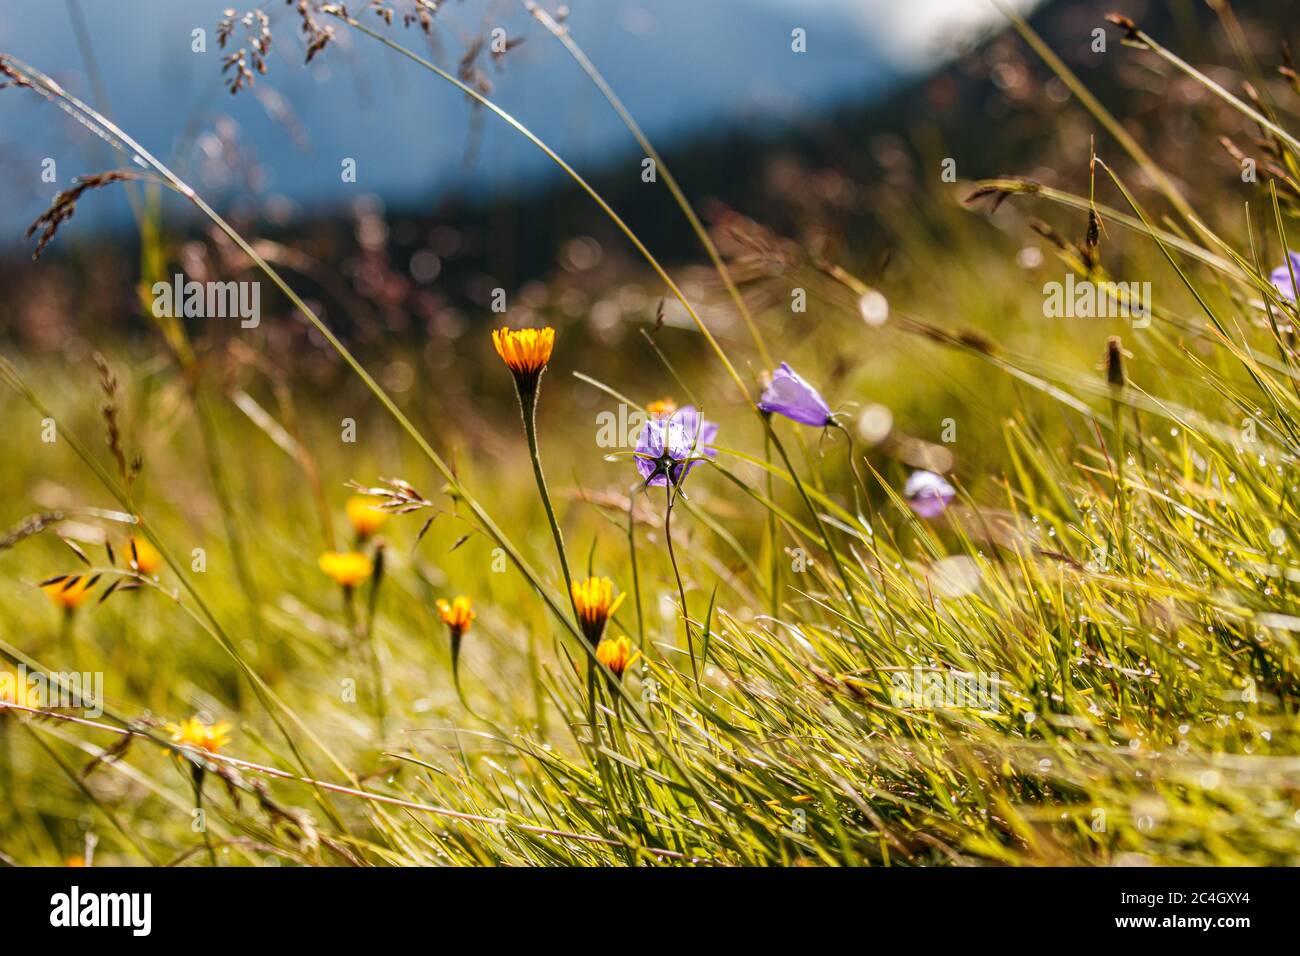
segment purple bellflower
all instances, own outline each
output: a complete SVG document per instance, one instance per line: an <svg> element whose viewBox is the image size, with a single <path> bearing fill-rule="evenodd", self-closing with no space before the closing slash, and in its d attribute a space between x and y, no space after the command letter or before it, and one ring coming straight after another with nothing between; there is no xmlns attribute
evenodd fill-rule
<svg viewBox="0 0 1300 956"><path fill-rule="evenodd" d="M758 406L763 412L779 414L796 422L822 428L832 423L832 418L829 406L819 393L783 361L760 397Z"/></svg>
<svg viewBox="0 0 1300 956"><path fill-rule="evenodd" d="M917 470L911 474L904 487L904 493L912 510L918 515L925 518L934 518L943 512L955 497L956 491L942 476L928 470Z"/></svg>
<svg viewBox="0 0 1300 956"><path fill-rule="evenodd" d="M1274 269L1270 276L1270 280L1282 297L1294 303L1298 299L1292 276L1293 271L1296 280L1300 282L1300 254L1293 252L1288 252L1287 261Z"/></svg>

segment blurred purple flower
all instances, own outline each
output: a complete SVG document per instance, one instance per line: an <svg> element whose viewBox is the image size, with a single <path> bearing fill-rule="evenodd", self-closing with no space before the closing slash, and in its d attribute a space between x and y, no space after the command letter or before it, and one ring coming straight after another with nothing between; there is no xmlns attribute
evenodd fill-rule
<svg viewBox="0 0 1300 956"><path fill-rule="evenodd" d="M1282 296L1292 302L1297 302L1297 295L1292 276L1293 271L1296 279L1300 281L1300 254L1289 250L1288 260L1273 270L1270 276L1270 281Z"/></svg>
<svg viewBox="0 0 1300 956"><path fill-rule="evenodd" d="M904 494L910 506L915 513L924 518L934 518L944 511L955 496L955 489L941 476L931 471L917 470L911 474L904 487Z"/></svg>
<svg viewBox="0 0 1300 956"><path fill-rule="evenodd" d="M819 427L827 426L832 421L829 406L816 390L795 372L783 361L762 393L758 406L762 411L781 415L799 423Z"/></svg>

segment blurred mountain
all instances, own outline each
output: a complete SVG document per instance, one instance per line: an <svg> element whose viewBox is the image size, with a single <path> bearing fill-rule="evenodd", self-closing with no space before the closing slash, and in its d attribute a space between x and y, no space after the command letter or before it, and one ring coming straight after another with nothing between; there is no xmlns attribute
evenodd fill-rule
<svg viewBox="0 0 1300 956"><path fill-rule="evenodd" d="M951 158L962 181L1007 174L1034 174L1047 183L1086 172L1090 137L1116 162L1123 154L1042 61L1008 28L991 35L968 36L958 56L945 66L896 84L889 92L845 102L827 112L794 117L781 126L725 127L668 145L665 159L707 220L750 218L779 234L795 236L806 248L826 243L855 246L858 259L888 257L872 212L883 191L916 203L942 187L941 164ZM1122 45L1122 31L1105 20L1117 8L1194 62L1232 62L1233 52L1210 5L1180 0L1054 0L1028 16L1030 25L1098 98L1125 121L1130 133L1151 150L1183 148L1187 129L1172 137L1163 116L1165 80L1151 71L1150 58ZM562 183L555 189L469 207L448 203L438 215L491 227L497 254L485 260L518 282L554 265L551 252L564 237L590 232L608 247L625 248L627 243L577 186ZM662 259L701 258L700 248L664 189L646 189L624 168L593 176L593 185ZM1279 49L1271 0L1241 0L1233 5L1255 49ZM1236 175L1222 153L1207 157ZM1104 50L1096 49L1097 30L1104 31ZM883 246L865 257L863 247Z"/></svg>

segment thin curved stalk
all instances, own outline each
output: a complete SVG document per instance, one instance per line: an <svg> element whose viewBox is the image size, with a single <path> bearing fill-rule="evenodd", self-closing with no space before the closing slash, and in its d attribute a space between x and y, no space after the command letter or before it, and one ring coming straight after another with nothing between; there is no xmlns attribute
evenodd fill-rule
<svg viewBox="0 0 1300 956"><path fill-rule="evenodd" d="M1131 31L1133 39L1143 44L1164 60L1203 86L1230 106L1276 136L1298 155L1300 155L1300 141L1276 123L1248 105L1212 79L1171 52L1141 30L1135 28Z"/></svg>
<svg viewBox="0 0 1300 956"><path fill-rule="evenodd" d="M457 88L467 96L496 115L532 143L569 176L602 210L634 246L685 309L748 403L756 409L758 408L738 372L700 316L676 283L635 233L595 189L571 166L544 142L512 115L482 94L420 55L365 25L338 9L327 11L353 28L415 62Z"/></svg>
<svg viewBox="0 0 1300 956"><path fill-rule="evenodd" d="M754 318L714 243L667 165L633 117L599 71L572 37L568 29L560 24L533 0L520 0L525 9L563 45L609 103L649 158L653 160L655 167L704 248L744 321L765 366L770 368L774 364L765 342Z"/></svg>
<svg viewBox="0 0 1300 956"><path fill-rule="evenodd" d="M994 0L995 5L1011 23L1013 27L1033 50L1048 66L1154 182L1176 210L1190 223L1194 218L1194 211L1172 180L1164 171L1042 39L1024 19L998 1Z"/></svg>

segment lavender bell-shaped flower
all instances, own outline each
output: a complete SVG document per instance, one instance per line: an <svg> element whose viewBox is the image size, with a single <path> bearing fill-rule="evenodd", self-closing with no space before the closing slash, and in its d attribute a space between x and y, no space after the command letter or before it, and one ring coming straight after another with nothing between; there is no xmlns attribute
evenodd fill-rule
<svg viewBox="0 0 1300 956"><path fill-rule="evenodd" d="M928 470L919 470L912 473L905 484L904 493L912 510L921 517L933 518L945 511L957 492L942 476Z"/></svg>
<svg viewBox="0 0 1300 956"><path fill-rule="evenodd" d="M817 427L824 427L832 422L830 408L821 395L786 363L782 362L760 397L758 406L763 412L779 414L796 422Z"/></svg>
<svg viewBox="0 0 1300 956"><path fill-rule="evenodd" d="M1296 302L1298 297L1293 279L1293 272L1296 281L1300 281L1300 253L1288 252L1287 261L1274 269L1270 275L1270 280L1281 296L1292 302Z"/></svg>

